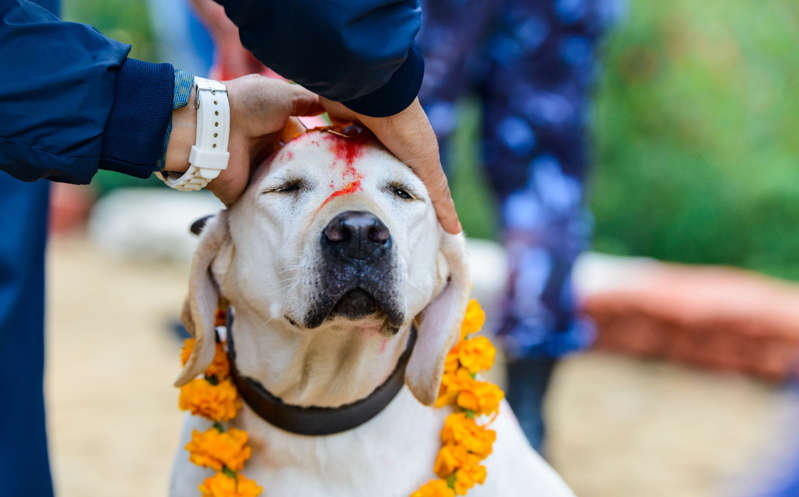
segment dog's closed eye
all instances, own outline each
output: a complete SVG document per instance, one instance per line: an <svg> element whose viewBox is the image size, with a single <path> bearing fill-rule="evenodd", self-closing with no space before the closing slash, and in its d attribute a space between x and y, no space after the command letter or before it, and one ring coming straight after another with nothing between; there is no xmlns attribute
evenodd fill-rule
<svg viewBox="0 0 799 497"><path fill-rule="evenodd" d="M417 200L412 190L408 186L398 183L391 183L386 186L386 190L391 193L395 196L400 199L409 201L412 200Z"/></svg>
<svg viewBox="0 0 799 497"><path fill-rule="evenodd" d="M296 193L307 188L307 183L300 178L292 178L286 180L275 186L268 187L263 190L261 194L278 193L282 194L289 193Z"/></svg>

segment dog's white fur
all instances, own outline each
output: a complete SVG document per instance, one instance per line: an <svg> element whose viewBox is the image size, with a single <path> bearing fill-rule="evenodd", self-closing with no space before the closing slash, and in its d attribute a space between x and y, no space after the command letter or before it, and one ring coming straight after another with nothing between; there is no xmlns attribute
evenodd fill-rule
<svg viewBox="0 0 799 497"><path fill-rule="evenodd" d="M220 292L236 309L235 338L238 368L243 374L254 378L287 403L305 406L339 406L365 397L389 376L406 345L412 323L417 322L419 335L406 371L406 386L379 415L357 428L330 436L300 436L270 426L245 406L231 425L249 431L252 456L242 473L264 487L264 497L343 497L406 496L435 476L431 469L440 444L439 434L448 410L428 407L436 397L446 354L456 339L470 290L462 236L446 235L439 226L426 189L410 169L373 142L357 150L351 161L335 153L338 137L315 131L290 142L253 181L244 196L231 208L214 217L205 228L192 265L190 288L183 319L196 338L195 350L176 383L180 386L202 372L214 356L213 315ZM334 216L348 210L369 211L391 230L395 293L405 318L397 334L389 334L383 318L374 316L353 321L342 318L329 319L316 329L298 327L317 293L321 231ZM506 402L492 426L498 432L493 454L487 458L488 480L470 491L469 497L565 497L573 495L555 472L530 448ZM171 497L196 497L198 484L213 472L191 464L184 448L193 429L206 430L210 422L188 415L175 461L170 492ZM355 180L361 181L350 195L329 196ZM290 192L278 191L293 180L302 180L300 189ZM412 195L411 201L396 196L397 185Z"/></svg>

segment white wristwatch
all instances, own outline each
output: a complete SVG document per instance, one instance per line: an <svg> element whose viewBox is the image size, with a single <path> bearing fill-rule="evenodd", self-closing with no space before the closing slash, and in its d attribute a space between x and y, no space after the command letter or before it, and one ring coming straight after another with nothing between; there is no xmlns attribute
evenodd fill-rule
<svg viewBox="0 0 799 497"><path fill-rule="evenodd" d="M170 187L178 190L189 191L200 190L227 168L229 157L228 149L230 125L230 111L227 91L225 85L217 81L196 77L194 81L195 91L195 108L197 112L196 139L189 156L189 167L183 174L161 171L155 174Z"/></svg>

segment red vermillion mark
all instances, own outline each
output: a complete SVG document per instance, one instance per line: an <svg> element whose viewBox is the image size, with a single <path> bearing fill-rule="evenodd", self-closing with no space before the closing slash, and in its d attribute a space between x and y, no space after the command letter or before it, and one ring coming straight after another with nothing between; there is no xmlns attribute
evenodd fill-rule
<svg viewBox="0 0 799 497"><path fill-rule="evenodd" d="M342 179L346 180L348 177L352 180L356 180L362 177L354 167L354 161L363 154L365 145L369 140L368 136L355 136L348 138L344 138L329 134L325 136L330 144L330 148L336 159L333 164L337 163L340 161L344 163L345 167L342 173Z"/></svg>
<svg viewBox="0 0 799 497"><path fill-rule="evenodd" d="M360 178L351 182L344 187L331 193L324 201L316 210L312 218L316 216L321 209L329 202L333 199L340 196L351 194L357 191L361 191L362 190Z"/></svg>
<svg viewBox="0 0 799 497"><path fill-rule="evenodd" d="M330 145L330 150L333 152L335 159L330 167L335 166L339 161L343 162L345 167L342 173L342 180L349 181L344 187L331 193L315 211L311 219L315 218L318 213L332 200L337 197L351 194L362 190L361 180L363 177L354 166L354 161L363 154L365 144L369 141L369 136L355 136L348 138L344 138L329 134L325 134L324 138ZM330 188L334 189L334 183L331 179Z"/></svg>
<svg viewBox="0 0 799 497"><path fill-rule="evenodd" d="M326 137L331 143L331 148L337 160L342 160L347 166L351 166L356 158L357 158L363 153L364 145L366 140L360 137L346 138L339 137L328 134Z"/></svg>

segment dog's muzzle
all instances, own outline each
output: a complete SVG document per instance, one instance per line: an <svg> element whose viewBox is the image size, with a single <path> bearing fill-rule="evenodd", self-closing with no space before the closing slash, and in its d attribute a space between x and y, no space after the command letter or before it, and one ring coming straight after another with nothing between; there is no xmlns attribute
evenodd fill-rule
<svg viewBox="0 0 799 497"><path fill-rule="evenodd" d="M397 303L392 266L392 239L388 228L372 213L361 211L346 211L335 216L324 229L320 240L322 257L318 292L318 297L305 319L307 328L319 326L325 319L340 316L350 319L356 319L375 314L384 314L389 324L395 327L402 323L403 317Z"/></svg>

